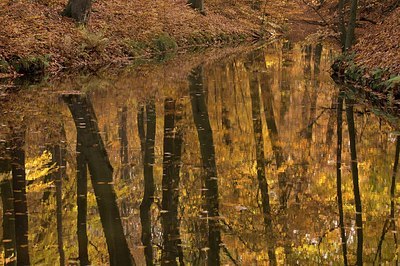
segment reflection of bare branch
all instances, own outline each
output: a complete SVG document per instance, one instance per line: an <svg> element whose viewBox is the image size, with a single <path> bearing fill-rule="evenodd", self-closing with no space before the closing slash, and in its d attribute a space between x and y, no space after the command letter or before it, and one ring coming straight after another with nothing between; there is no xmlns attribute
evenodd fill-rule
<svg viewBox="0 0 400 266"><path fill-rule="evenodd" d="M248 243L237 233L235 231L231 225L227 223L224 219L220 219L220 220L229 230L232 235L236 236L243 245L248 249L253 252L261 252L263 250L262 248L250 247Z"/></svg>
<svg viewBox="0 0 400 266"><path fill-rule="evenodd" d="M329 110L328 107L327 109L323 109L319 115L304 128L299 132L301 135L308 130L315 124L317 124L318 119L325 113L325 111Z"/></svg>
<svg viewBox="0 0 400 266"><path fill-rule="evenodd" d="M322 234L323 235L319 237L317 246L318 248L318 252L320 258L321 256L320 245L325 237L330 233L339 228L339 226L335 226L331 228L330 228Z"/></svg>
<svg viewBox="0 0 400 266"><path fill-rule="evenodd" d="M310 4L305 0L302 0L303 3L312 9L313 9L313 10L322 20L325 24L325 26L328 26L329 24L321 14L317 8Z"/></svg>
<svg viewBox="0 0 400 266"><path fill-rule="evenodd" d="M389 223L389 219L386 219L383 227L381 236L378 244L377 251L374 258L374 265L379 255L379 259L381 260L381 258L382 252L381 254L382 249L382 245L385 238L386 234L389 230L391 223L390 221Z"/></svg>
<svg viewBox="0 0 400 266"><path fill-rule="evenodd" d="M235 265L239 265L238 263L233 257L230 253L226 246L224 245L222 246L224 251L228 257L233 263Z"/></svg>

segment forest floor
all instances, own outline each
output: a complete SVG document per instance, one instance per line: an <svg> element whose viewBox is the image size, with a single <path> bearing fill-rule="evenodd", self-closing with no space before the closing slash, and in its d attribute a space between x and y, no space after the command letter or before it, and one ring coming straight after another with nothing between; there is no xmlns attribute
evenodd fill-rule
<svg viewBox="0 0 400 266"><path fill-rule="evenodd" d="M355 53L355 63L361 67L365 68L369 72L379 69L387 69L389 73L396 75L400 75L400 6L390 11L390 6L387 6L380 9L384 12L374 15L369 14L373 19L368 26L358 31L358 40L353 50ZM387 14L384 16L381 14L383 13Z"/></svg>
<svg viewBox="0 0 400 266"><path fill-rule="evenodd" d="M45 72L54 73L86 69L93 71L110 64L127 64L137 59L150 58L158 58L161 54L181 52L199 47L217 46L247 42L263 39L272 39L282 35L294 41L302 40L307 36L334 36L336 1L327 0L322 6L313 6L308 0L282 1L260 1L259 10L252 8L254 1L246 0L227 1L219 0L206 1L205 16L187 6L187 0L165 1L157 2L140 0L136 1L120 0L94 1L91 14L86 27L76 25L74 21L61 15L66 3L66 0L57 0L15 1L7 0L0 2L0 65L0 73L14 73ZM400 8L387 12L389 0L385 5L374 4L360 10L360 18L358 31L359 41L354 50L357 54L355 62L367 68L384 67L395 73L399 73Z"/></svg>
<svg viewBox="0 0 400 266"><path fill-rule="evenodd" d="M299 0L286 3L281 1L261 2L258 10L251 7L254 1L239 0L233 1L212 0L206 1L205 16L187 6L186 0L166 1L157 2L151 1L132 1L124 0L94 1L91 14L86 27L76 25L74 21L61 15L66 3L64 0L48 0L26 1L0 1L0 64L0 73L24 73L45 71L52 73L82 69L94 70L109 64L124 64L136 59L156 57L167 52L185 51L197 47L218 46L274 38L285 33L292 39L301 39L318 29L318 25L298 22L305 19L315 19L315 14Z"/></svg>

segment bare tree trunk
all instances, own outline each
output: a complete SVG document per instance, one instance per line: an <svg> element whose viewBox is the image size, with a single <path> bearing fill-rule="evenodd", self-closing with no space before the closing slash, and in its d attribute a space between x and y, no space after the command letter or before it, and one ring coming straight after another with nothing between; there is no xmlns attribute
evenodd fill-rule
<svg viewBox="0 0 400 266"><path fill-rule="evenodd" d="M340 35L340 40L343 53L345 51L346 41L346 30L345 21L344 19L345 15L344 6L345 0L339 0L338 7L338 16L339 20L338 23L338 27Z"/></svg>
<svg viewBox="0 0 400 266"><path fill-rule="evenodd" d="M357 0L351 0L351 6L349 20L348 26L346 34L345 49L345 51L347 51L351 48L354 43L355 39L355 29L356 23L357 11L358 5Z"/></svg>
<svg viewBox="0 0 400 266"><path fill-rule="evenodd" d="M63 12L63 15L74 19L79 23L81 23L86 24L89 18L90 13L91 9L91 4L92 4L91 0L69 0L67 5Z"/></svg>
<svg viewBox="0 0 400 266"><path fill-rule="evenodd" d="M204 13L204 0L188 0L188 4L194 9L196 9L200 11L202 13Z"/></svg>

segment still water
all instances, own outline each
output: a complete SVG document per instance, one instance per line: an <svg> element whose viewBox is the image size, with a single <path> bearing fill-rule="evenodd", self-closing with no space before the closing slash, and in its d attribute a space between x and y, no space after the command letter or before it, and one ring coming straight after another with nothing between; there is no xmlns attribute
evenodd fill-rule
<svg viewBox="0 0 400 266"><path fill-rule="evenodd" d="M142 65L121 70L99 71L97 75L81 75L37 83L7 84L18 93L2 92L0 141L1 159L2 261L12 264L53 265L271 265L329 265L382 262L396 264L398 255L397 234L399 204L397 194L396 173L400 146L395 129L367 107L352 100L331 80L329 71L335 52L329 45L297 43L280 41L258 48L238 48L183 55L164 63Z"/></svg>

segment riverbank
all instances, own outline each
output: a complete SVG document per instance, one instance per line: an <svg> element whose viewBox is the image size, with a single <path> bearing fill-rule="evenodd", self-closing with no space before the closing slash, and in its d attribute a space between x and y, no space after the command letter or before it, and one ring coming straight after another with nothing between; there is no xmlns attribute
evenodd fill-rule
<svg viewBox="0 0 400 266"><path fill-rule="evenodd" d="M370 21L367 27L359 29L358 34L357 42L349 55L343 56L336 61L333 67L335 78L361 92L371 98L372 102L389 111L400 110L400 45L399 41L400 37L400 7L390 9L390 5L381 9L385 15L380 17L380 21Z"/></svg>
<svg viewBox="0 0 400 266"><path fill-rule="evenodd" d="M121 64L134 59L154 57L164 57L169 54L187 50L197 47L214 46L224 44L231 44L263 38L268 39L278 34L277 29L272 26L280 18L269 18L267 23L261 15L261 10L252 9L250 5L240 1L229 3L218 1L207 2L205 15L190 8L185 1L164 1L160 2L148 1L94 1L87 27L77 26L74 21L61 15L65 5L65 1L53 0L33 1L9 1L0 3L0 73L34 73L49 72L54 73L68 69L87 69L94 70L108 64Z"/></svg>

